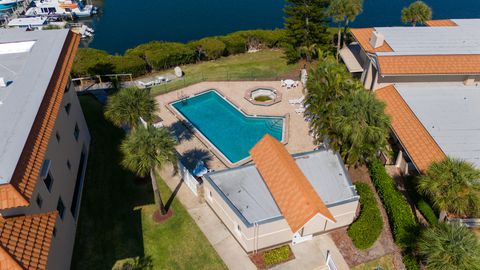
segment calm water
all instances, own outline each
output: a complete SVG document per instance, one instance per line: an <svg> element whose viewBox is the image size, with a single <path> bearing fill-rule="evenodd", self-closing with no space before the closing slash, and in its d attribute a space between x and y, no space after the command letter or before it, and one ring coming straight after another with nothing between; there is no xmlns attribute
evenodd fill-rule
<svg viewBox="0 0 480 270"><path fill-rule="evenodd" d="M249 156L248 152L264 135L268 133L278 140L282 141L283 123L283 118L277 118L247 117L226 101L214 91L210 91L203 94L190 98L186 102L180 101L172 105L199 130L212 143L233 163L237 162Z"/></svg>
<svg viewBox="0 0 480 270"><path fill-rule="evenodd" d="M261 28L270 29L283 26L283 0L158 0L135 1L119 0L97 0L95 4L101 7L103 14L94 18L92 22L96 31L95 39L88 46L109 51L111 53L122 53L127 49L152 40L179 41L184 42L207 36L224 34L240 30ZM364 0L364 13L359 16L353 25L359 27L400 25L400 9L414 1L412 0ZM449 18L465 18L480 17L480 0L423 0L432 6L434 19Z"/></svg>

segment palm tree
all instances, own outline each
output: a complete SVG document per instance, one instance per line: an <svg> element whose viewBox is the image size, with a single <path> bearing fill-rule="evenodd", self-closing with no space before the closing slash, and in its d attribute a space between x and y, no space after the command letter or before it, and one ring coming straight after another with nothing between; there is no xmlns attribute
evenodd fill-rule
<svg viewBox="0 0 480 270"><path fill-rule="evenodd" d="M375 98L375 96L372 92L366 91L362 88L357 88L355 91L338 101L332 113L332 123L329 135L331 147L339 152L346 164L351 165L364 164L367 159L374 157L379 150L385 150L388 142L390 121L389 117L384 113L385 104Z"/></svg>
<svg viewBox="0 0 480 270"><path fill-rule="evenodd" d="M165 215L167 212L161 198L156 179L155 172L155 168L164 166L166 163L170 163L176 167L177 154L175 148L176 142L167 129L163 128L156 128L152 126L145 127L141 126L134 130L125 138L120 147L120 149L123 155L122 165L127 169L142 177L150 174L153 191L155 199L155 203L160 211L161 215Z"/></svg>
<svg viewBox="0 0 480 270"><path fill-rule="evenodd" d="M401 14L402 12L401 20L402 18L402 22L407 23L405 24L410 23L415 27L417 23L421 24L425 24L426 21L431 20L432 16L432 11L430 7L422 1L416 1L407 7L403 8Z"/></svg>
<svg viewBox="0 0 480 270"><path fill-rule="evenodd" d="M140 117L148 123L154 122L155 116L155 112L158 106L155 100L151 96L148 90L135 88L126 88L118 90L118 92L109 97L105 109L104 116L117 126L120 127L127 125L133 129L137 128Z"/></svg>
<svg viewBox="0 0 480 270"><path fill-rule="evenodd" d="M327 10L327 14L331 17L334 22L338 24L337 44L337 48L336 59L338 62L339 58L339 52L341 45L341 34L342 22L345 28L346 29L350 21L354 21L357 16L363 11L363 0L333 0L330 4L329 8Z"/></svg>
<svg viewBox="0 0 480 270"><path fill-rule="evenodd" d="M442 161L433 163L428 169L424 175L420 176L418 184L418 188L420 192L428 196L436 207L441 211L439 220L444 221L448 212L454 213L460 215L474 215L480 213L480 170L476 169L471 163L461 160L448 157Z"/></svg>
<svg viewBox="0 0 480 270"><path fill-rule="evenodd" d="M317 54L317 46L316 44L312 44L307 46L307 45L299 47L298 52L299 50L300 55L305 56L307 62L311 62L313 57Z"/></svg>
<svg viewBox="0 0 480 270"><path fill-rule="evenodd" d="M480 269L480 243L474 233L467 228L457 224L440 223L435 227L428 228L421 235L418 246L419 252L425 259L426 265L429 270L447 270L451 269L464 270L471 270Z"/></svg>

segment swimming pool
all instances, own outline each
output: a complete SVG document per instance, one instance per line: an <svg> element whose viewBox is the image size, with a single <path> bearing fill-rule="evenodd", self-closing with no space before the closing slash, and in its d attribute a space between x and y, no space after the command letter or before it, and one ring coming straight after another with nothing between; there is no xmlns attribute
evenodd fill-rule
<svg viewBox="0 0 480 270"><path fill-rule="evenodd" d="M285 120L283 117L249 116L243 113L223 97L215 90L212 89L198 95L185 99L171 103L171 105L197 129L229 162L233 164L249 157L249 151L264 135L268 133L279 141L283 141L283 133Z"/></svg>

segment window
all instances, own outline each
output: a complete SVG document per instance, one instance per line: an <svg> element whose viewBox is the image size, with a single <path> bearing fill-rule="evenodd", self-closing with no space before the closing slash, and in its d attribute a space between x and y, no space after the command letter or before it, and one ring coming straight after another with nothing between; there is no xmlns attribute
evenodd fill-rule
<svg viewBox="0 0 480 270"><path fill-rule="evenodd" d="M60 196L57 204L57 210L61 219L63 220L64 216L64 213L65 207L61 198Z"/></svg>
<svg viewBox="0 0 480 270"><path fill-rule="evenodd" d="M79 163L74 191L71 208L70 209L72 215L75 219L77 218L79 201L80 199L80 195L81 187L83 186L84 172L84 168L86 159L86 155L84 151L82 151Z"/></svg>
<svg viewBox="0 0 480 270"><path fill-rule="evenodd" d="M46 186L49 192L51 192L51 190L53 183L53 179L50 172L49 172L45 178L44 179L45 186Z"/></svg>
<svg viewBox="0 0 480 270"><path fill-rule="evenodd" d="M71 103L67 103L64 108L65 108L67 115L70 113L71 105Z"/></svg>
<svg viewBox="0 0 480 270"><path fill-rule="evenodd" d="M70 170L71 168L71 164L69 160L68 159L66 164L68 169Z"/></svg>
<svg viewBox="0 0 480 270"><path fill-rule="evenodd" d="M54 236L52 237L56 237L57 230L55 226L53 229L52 235Z"/></svg>
<svg viewBox="0 0 480 270"><path fill-rule="evenodd" d="M43 203L43 199L41 198L40 194L38 194L36 200L37 205L40 209L41 208Z"/></svg>
<svg viewBox="0 0 480 270"><path fill-rule="evenodd" d="M78 141L79 135L80 130L79 129L77 122L75 125L74 134L75 139Z"/></svg>
<svg viewBox="0 0 480 270"><path fill-rule="evenodd" d="M58 131L57 130L55 135L58 143L59 143L61 138L60 139L60 135Z"/></svg>

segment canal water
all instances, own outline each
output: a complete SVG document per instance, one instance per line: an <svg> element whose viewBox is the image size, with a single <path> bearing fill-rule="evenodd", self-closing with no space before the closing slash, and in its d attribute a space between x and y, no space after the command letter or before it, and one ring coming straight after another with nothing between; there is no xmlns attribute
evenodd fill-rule
<svg viewBox="0 0 480 270"><path fill-rule="evenodd" d="M221 35L240 30L253 29L271 29L283 26L283 0L146 0L139 1L123 0L94 0L95 4L101 8L101 14L91 19L91 23L95 29L95 37L87 46L104 50L110 53L123 53L127 49L152 40L177 41L184 42L212 35ZM364 0L364 12L351 24L356 27L401 25L400 14L401 8L408 5L414 0ZM453 18L480 18L480 0L424 0L432 7L434 19Z"/></svg>

